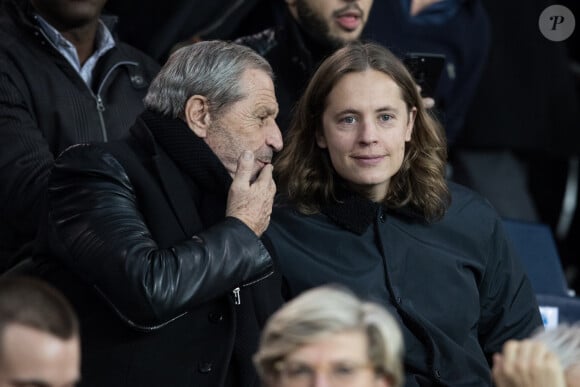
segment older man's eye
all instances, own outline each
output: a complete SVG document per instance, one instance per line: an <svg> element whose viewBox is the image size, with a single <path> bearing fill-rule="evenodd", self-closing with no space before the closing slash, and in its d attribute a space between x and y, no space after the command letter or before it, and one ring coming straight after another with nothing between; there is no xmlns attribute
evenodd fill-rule
<svg viewBox="0 0 580 387"><path fill-rule="evenodd" d="M389 114L381 114L379 117L380 120L385 122L391 120L393 117Z"/></svg>

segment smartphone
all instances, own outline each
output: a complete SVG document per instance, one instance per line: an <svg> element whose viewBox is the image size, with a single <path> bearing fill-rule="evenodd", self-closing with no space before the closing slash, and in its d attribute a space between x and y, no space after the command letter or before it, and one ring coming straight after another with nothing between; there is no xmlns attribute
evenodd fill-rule
<svg viewBox="0 0 580 387"><path fill-rule="evenodd" d="M403 60L404 63L414 77L416 82L422 89L421 94L424 96L433 96L439 82L446 60L445 55L441 54L412 52L406 54Z"/></svg>

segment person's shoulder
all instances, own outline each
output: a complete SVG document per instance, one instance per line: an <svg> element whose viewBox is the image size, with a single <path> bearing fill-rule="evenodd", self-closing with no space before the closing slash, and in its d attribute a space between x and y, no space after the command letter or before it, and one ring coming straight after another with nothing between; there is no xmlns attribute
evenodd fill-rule
<svg viewBox="0 0 580 387"><path fill-rule="evenodd" d="M161 67L160 64L151 57L142 51L137 48L126 43L122 41L117 40L115 43L116 47L123 59L128 60L135 61L142 65L148 69L152 72L157 73Z"/></svg>
<svg viewBox="0 0 580 387"><path fill-rule="evenodd" d="M320 217L320 214L305 214L293 203L280 196L278 196L272 210L272 222L277 224L286 226L294 224L302 224L310 222L314 219Z"/></svg>
<svg viewBox="0 0 580 387"><path fill-rule="evenodd" d="M498 213L488 200L480 194L474 191L469 188L449 181L448 185L451 195L451 203L444 217L444 221L466 229L476 229L482 232L486 230L490 231L494 229L496 224L500 219Z"/></svg>
<svg viewBox="0 0 580 387"><path fill-rule="evenodd" d="M283 218L299 216L300 214L296 206L289 201L284 197L279 194L276 198L275 203L272 210L273 217L279 218Z"/></svg>
<svg viewBox="0 0 580 387"><path fill-rule="evenodd" d="M451 201L450 210L452 209L458 211L474 210L487 211L495 215L495 210L489 201L485 197L469 188L460 184L453 182L448 182L449 190L451 194Z"/></svg>
<svg viewBox="0 0 580 387"><path fill-rule="evenodd" d="M8 15L0 15L0 52L2 56L8 56L13 57L18 55L23 50L28 51L32 51L31 45L33 44L32 35L28 29L17 23ZM1 8L0 12L2 12Z"/></svg>
<svg viewBox="0 0 580 387"><path fill-rule="evenodd" d="M279 28L272 27L254 34L241 37L236 39L235 43L246 46L251 48L255 51L262 56L266 56L277 46L279 42L278 40Z"/></svg>

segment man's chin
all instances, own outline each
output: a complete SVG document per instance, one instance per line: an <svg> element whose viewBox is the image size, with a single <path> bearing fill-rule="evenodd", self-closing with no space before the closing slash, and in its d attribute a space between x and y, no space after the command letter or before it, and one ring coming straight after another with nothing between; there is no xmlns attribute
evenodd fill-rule
<svg viewBox="0 0 580 387"><path fill-rule="evenodd" d="M341 30L340 33L337 33L330 37L329 37L335 47L341 47L351 42L355 41L359 39L361 34L361 30L357 29L358 30L348 31Z"/></svg>

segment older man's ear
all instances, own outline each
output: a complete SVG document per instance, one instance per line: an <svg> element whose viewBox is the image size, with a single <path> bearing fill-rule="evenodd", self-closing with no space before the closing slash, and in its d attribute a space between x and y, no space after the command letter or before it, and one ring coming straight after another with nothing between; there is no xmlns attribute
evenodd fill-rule
<svg viewBox="0 0 580 387"><path fill-rule="evenodd" d="M185 108L185 120L187 124L198 137L203 138L207 137L207 131L211 123L211 117L209 111L209 104L206 97L199 95L193 95L187 100Z"/></svg>

